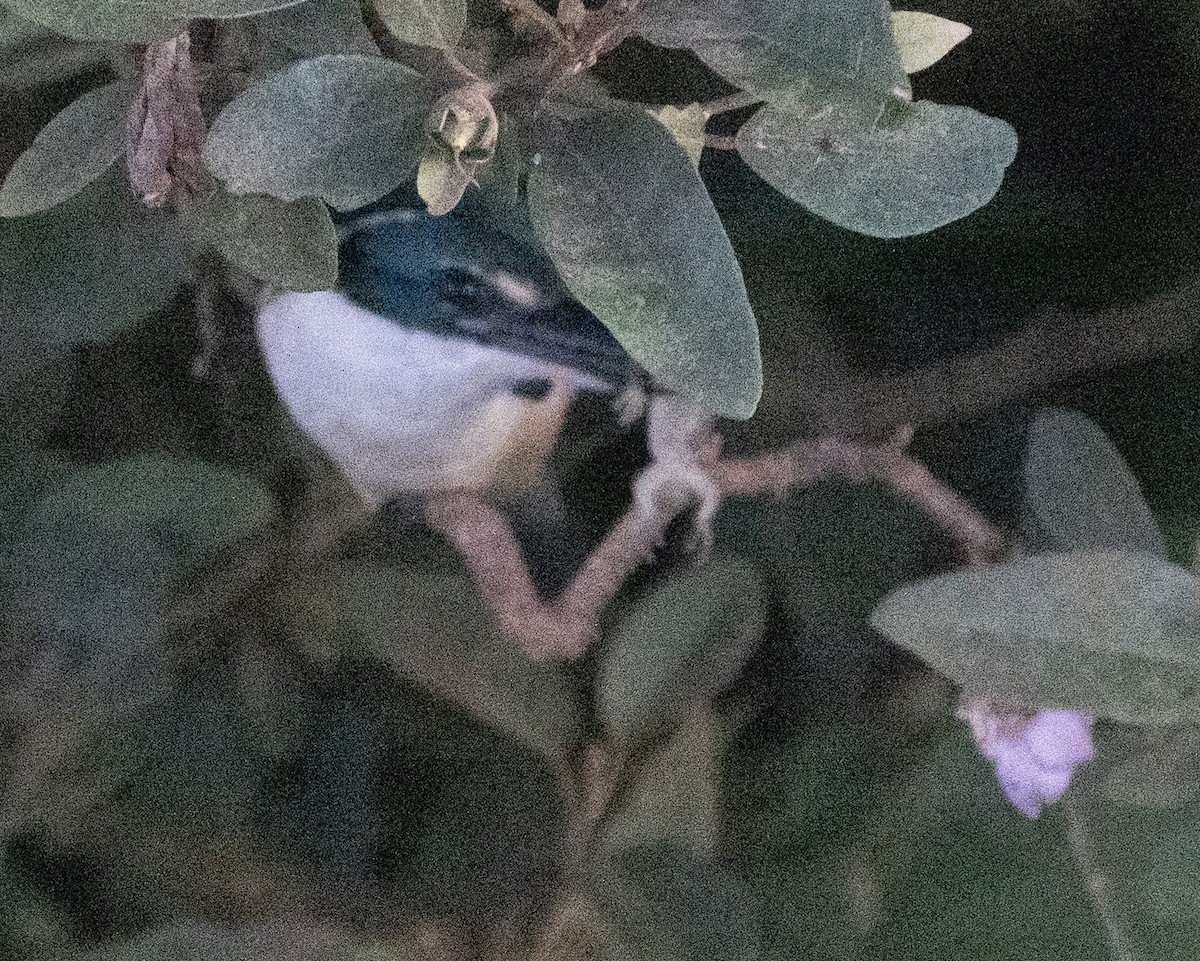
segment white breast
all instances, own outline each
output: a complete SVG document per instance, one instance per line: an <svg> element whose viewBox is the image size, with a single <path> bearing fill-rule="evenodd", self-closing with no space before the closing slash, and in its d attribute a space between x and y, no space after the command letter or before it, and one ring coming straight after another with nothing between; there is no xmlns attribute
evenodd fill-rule
<svg viewBox="0 0 1200 961"><path fill-rule="evenodd" d="M397 492L487 488L529 416L531 402L512 396L512 384L528 378L550 378L563 406L577 388L591 386L585 374L471 342L410 330L363 309L338 292L286 293L270 301L258 314L258 336L274 384L298 425L335 460L367 503L378 505Z"/></svg>

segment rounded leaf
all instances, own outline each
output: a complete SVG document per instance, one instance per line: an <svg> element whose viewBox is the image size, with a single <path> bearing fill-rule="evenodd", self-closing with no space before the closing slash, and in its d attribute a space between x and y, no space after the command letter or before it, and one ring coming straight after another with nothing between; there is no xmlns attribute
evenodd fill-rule
<svg viewBox="0 0 1200 961"><path fill-rule="evenodd" d="M466 0L375 0L374 6L390 32L402 42L451 50L455 50L467 25L467 11Z"/></svg>
<svg viewBox="0 0 1200 961"><path fill-rule="evenodd" d="M642 110L598 114L558 128L543 142L528 179L528 205L535 232L573 294L608 326L622 346L661 383L723 415L744 420L754 412L761 393L762 375L757 328L737 260L714 207L691 161L665 128Z"/></svg>
<svg viewBox="0 0 1200 961"><path fill-rule="evenodd" d="M39 502L33 516L46 530L81 525L92 531L122 534L137 530L152 533L166 547L185 560L194 561L264 527L274 516L274 502L251 475L196 459L180 459L150 456L135 456L92 467L81 468L62 479L56 489Z"/></svg>
<svg viewBox="0 0 1200 961"><path fill-rule="evenodd" d="M651 115L665 127L690 159L694 167L698 170L705 141L705 130L709 115L699 103L694 103L682 108L666 105L657 110L650 111Z"/></svg>
<svg viewBox="0 0 1200 961"><path fill-rule="evenodd" d="M639 847L621 852L612 865L595 871L592 883L601 911L622 950L618 957L632 961L755 961L762 956L762 932L758 906L750 889L721 865L667 845Z"/></svg>
<svg viewBox="0 0 1200 961"><path fill-rule="evenodd" d="M68 36L84 40L114 40L134 43L161 40L180 33L191 19L214 19L243 17L296 4L302 0L85 0L4 0L21 16Z"/></svg>
<svg viewBox="0 0 1200 961"><path fill-rule="evenodd" d="M417 72L385 58L356 55L325 55L295 64L248 89L225 108L213 123L204 147L204 161L234 194L263 193L288 201L317 196L337 209L350 210L375 201L407 179L415 171L424 142L423 122L432 102Z"/></svg>
<svg viewBox="0 0 1200 961"><path fill-rule="evenodd" d="M737 677L759 641L764 624L763 591L756 571L749 563L733 555L718 555L703 568L674 576L635 605L607 636L597 688L599 718L615 737L632 743L650 737L687 714L694 705L709 701Z"/></svg>
<svg viewBox="0 0 1200 961"><path fill-rule="evenodd" d="M54 206L72 197L102 174L123 153L125 142L125 123L133 92L128 84L117 82L94 89L84 94L55 116L37 136L31 146L19 156L9 171L0 190L0 216L11 217L28 215Z"/></svg>
<svg viewBox="0 0 1200 961"><path fill-rule="evenodd" d="M258 37L276 45L295 57L310 58L325 54L349 54L378 55L379 51L363 18L363 8L359 0L307 0L297 5L285 8L255 18L251 21Z"/></svg>
<svg viewBox="0 0 1200 961"><path fill-rule="evenodd" d="M771 98L779 92L791 89L851 89L878 94L907 86L886 4L875 0L830 0L781 3L777 0L661 0L643 5L637 30L650 41L661 46L692 49L709 67L736 86Z"/></svg>
<svg viewBox="0 0 1200 961"><path fill-rule="evenodd" d="M135 325L176 295L185 266L174 219L165 212L149 210L135 200L123 176L115 168L70 200L46 212L26 218L0 220L0 261L3 265L0 299L5 315L5 348L10 357L27 344L45 349L102 338Z"/></svg>
<svg viewBox="0 0 1200 961"><path fill-rule="evenodd" d="M441 216L450 212L458 205L471 181L471 176L460 162L445 150L435 145L430 145L423 154L418 168L417 181L418 194L427 207L429 213L434 216Z"/></svg>
<svg viewBox="0 0 1200 961"><path fill-rule="evenodd" d="M1154 517L1142 495L1139 484L1103 431L1093 422L1078 412L1058 408L1039 412L1031 425L1025 464L1025 511L1037 534L1049 539L1049 546L1055 549L1124 548L1167 556L1166 546Z"/></svg>
<svg viewBox="0 0 1200 961"><path fill-rule="evenodd" d="M841 95L830 98L796 97L773 103L756 113L737 133L738 151L754 171L776 189L811 212L842 227L875 237L896 238L927 232L968 215L991 200L1016 152L1016 134L1007 123L965 107L910 102L900 96L855 98Z"/></svg>
<svg viewBox="0 0 1200 961"><path fill-rule="evenodd" d="M1034 555L996 566L961 571L909 584L892 593L874 610L872 626L968 690L1021 709L1068 708L1130 724L1161 725L1200 719L1200 587L1192 574L1155 556L1123 551L1098 550Z"/></svg>
<svg viewBox="0 0 1200 961"><path fill-rule="evenodd" d="M191 198L185 209L196 239L218 248L234 265L280 289L288 291L330 290L337 282L338 256L336 231L328 211L320 201L309 197L288 203L266 195L234 195L221 189L205 195Z"/></svg>

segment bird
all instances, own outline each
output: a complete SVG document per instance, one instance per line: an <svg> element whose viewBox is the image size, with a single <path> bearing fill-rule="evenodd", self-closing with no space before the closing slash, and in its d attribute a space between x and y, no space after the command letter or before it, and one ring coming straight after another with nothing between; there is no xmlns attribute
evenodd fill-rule
<svg viewBox="0 0 1200 961"><path fill-rule="evenodd" d="M399 495L459 491L504 498L529 488L541 476L572 401L583 391L636 398L646 385L645 373L597 317L572 296L548 257L520 230L504 229L483 204L464 201L452 213L433 217L410 195L401 192L339 220L339 278L335 289L315 292L274 292L266 297L256 317L256 336L276 391L299 428L331 458L368 508L377 509Z"/></svg>

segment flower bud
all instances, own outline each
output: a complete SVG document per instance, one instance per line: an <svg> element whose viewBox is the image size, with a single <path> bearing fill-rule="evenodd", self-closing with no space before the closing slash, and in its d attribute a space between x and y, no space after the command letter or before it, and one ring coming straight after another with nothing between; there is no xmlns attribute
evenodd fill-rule
<svg viewBox="0 0 1200 961"><path fill-rule="evenodd" d="M458 204L468 185L474 182L476 171L494 157L499 133L499 120L484 88L479 86L459 88L439 99L426 119L427 144L418 169L417 187L431 214L438 215L448 213Z"/></svg>

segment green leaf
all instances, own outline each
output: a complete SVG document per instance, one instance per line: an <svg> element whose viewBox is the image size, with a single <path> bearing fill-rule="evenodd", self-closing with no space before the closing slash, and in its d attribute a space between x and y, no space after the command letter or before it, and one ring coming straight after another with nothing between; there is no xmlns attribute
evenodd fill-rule
<svg viewBox="0 0 1200 961"><path fill-rule="evenodd" d="M454 50L461 39L467 23L467 13L466 0L375 0L374 5L380 17L393 35L402 42L450 50Z"/></svg>
<svg viewBox="0 0 1200 961"><path fill-rule="evenodd" d="M1036 555L992 567L957 572L909 584L890 595L874 611L872 626L972 692L1027 708L1066 707L1131 724L1162 725L1200 718L1200 589L1191 573L1151 555L1119 551L1077 551L1069 553Z"/></svg>
<svg viewBox="0 0 1200 961"><path fill-rule="evenodd" d="M707 703L738 676L760 639L764 622L762 585L753 566L734 555L717 555L704 568L676 575L635 604L606 637L597 689L597 713L614 738L636 743L687 715L694 706Z"/></svg>
<svg viewBox="0 0 1200 961"><path fill-rule="evenodd" d="M70 198L105 172L124 150L126 117L132 98L132 90L127 84L119 82L94 89L84 94L55 116L38 135L31 146L17 158L0 188L0 216L11 217L28 215L54 206Z"/></svg>
<svg viewBox="0 0 1200 961"><path fill-rule="evenodd" d="M359 54L378 57L379 52L369 29L364 23L362 6L359 0L307 0L301 3L254 18L251 22L260 38L276 44L294 56L310 58L325 54Z"/></svg>
<svg viewBox="0 0 1200 961"><path fill-rule="evenodd" d="M999 188L1005 170L1015 157L1016 136L1009 124L965 107L949 107L927 102L912 103L900 97L872 98L838 96L831 98L793 98L773 103L753 116L737 133L738 150L750 167L777 190L815 214L845 228L876 237L897 238L927 232L968 215L991 200Z"/></svg>
<svg viewBox="0 0 1200 961"><path fill-rule="evenodd" d="M694 103L682 108L669 105L648 112L665 127L690 159L694 167L698 170L705 141L705 131L708 115L700 103Z"/></svg>
<svg viewBox="0 0 1200 961"><path fill-rule="evenodd" d="M93 532L82 529L51 531L35 525L24 538L10 545L2 561L9 568L7 601L50 652L55 671L123 688L129 680L139 687L145 671L154 668L154 647L158 641L172 573L171 558L154 538L138 531L119 537L109 532Z"/></svg>
<svg viewBox="0 0 1200 961"><path fill-rule="evenodd" d="M581 736L581 721L570 684L556 664L528 661L511 642L500 637L469 578L455 573L418 571L411 568L367 564L345 565L294 585L288 594L287 609L292 625L307 649L318 656L370 654L389 664L402 676L460 707L533 751L556 762L564 762L573 752Z"/></svg>
<svg viewBox="0 0 1200 961"><path fill-rule="evenodd" d="M432 102L417 72L384 58L353 55L327 55L300 62L251 87L225 108L212 125L203 152L205 163L235 193L263 193L286 200L317 196L339 210L355 209L382 197L414 173L425 141L422 124Z"/></svg>
<svg viewBox="0 0 1200 961"><path fill-rule="evenodd" d="M0 47L6 48L24 45L45 36L45 28L26 19L19 17L15 12L0 5Z"/></svg>
<svg viewBox="0 0 1200 961"><path fill-rule="evenodd" d="M1194 801L1178 810L1124 808L1111 804L1093 804L1083 808L1085 828L1094 847L1093 874L1104 882L1128 941L1127 956L1165 961L1191 961L1200 935L1200 895L1195 882L1195 863L1200 854L1200 805Z"/></svg>
<svg viewBox="0 0 1200 961"><path fill-rule="evenodd" d="M214 19L243 17L291 5L301 0L86 0L5 0L6 4L22 16L65 35L85 40L115 40L133 43L160 40L179 33L190 19Z"/></svg>
<svg viewBox="0 0 1200 961"><path fill-rule="evenodd" d="M7 465L0 477L0 544L19 532L26 516L45 491L56 487L62 475L71 468L52 448L50 441L68 395L72 369L62 357L52 357L48 363L42 358L26 360L9 353L8 357L13 366L6 374L12 381L3 384L0 393L0 461Z"/></svg>
<svg viewBox="0 0 1200 961"><path fill-rule="evenodd" d="M1025 465L1025 510L1037 534L1047 538L1052 549L1124 548L1167 556L1166 545L1136 480L1102 430L1082 414L1071 410L1051 409L1040 412L1031 425Z"/></svg>
<svg viewBox="0 0 1200 961"><path fill-rule="evenodd" d="M16 220L0 220L0 261L3 265L2 299L5 309L4 349L10 358L25 348L41 362L47 349L102 338L139 322L175 295L185 267L174 218L163 211L149 211L136 201L123 177L115 169L68 202L42 214Z"/></svg>
<svg viewBox="0 0 1200 961"><path fill-rule="evenodd" d="M609 327L623 347L663 385L697 400L721 415L744 419L752 414L760 397L762 375L757 330L739 267L718 215L693 165L665 128L643 111L599 114L557 129L554 136L542 144L528 181L528 204L535 231L574 295Z"/></svg>
<svg viewBox="0 0 1200 961"><path fill-rule="evenodd" d="M907 80L900 64L887 4L876 0L783 0L664 0L644 7L637 30L651 42L668 47L691 48L708 66L735 85L770 99L780 91L849 88L880 94L897 89L908 90Z"/></svg>
<svg viewBox="0 0 1200 961"><path fill-rule="evenodd" d="M1193 725L1149 728L1131 728L1105 725L1097 733L1098 745L1087 786L1094 787L1104 799L1126 806L1142 808L1177 808L1195 798L1200 791L1200 728Z"/></svg>
<svg viewBox="0 0 1200 961"><path fill-rule="evenodd" d="M893 27L903 69L909 75L926 69L936 63L972 33L970 26L927 13L910 11L892 11Z"/></svg>
<svg viewBox="0 0 1200 961"><path fill-rule="evenodd" d="M654 755L644 760L637 770L635 782L605 825L602 834L604 845L616 849L661 843L672 844L688 850L699 858L715 857L721 828L721 785L726 736L720 720L711 708L699 708Z"/></svg>
<svg viewBox="0 0 1200 961"><path fill-rule="evenodd" d="M1069 850L1060 816L1054 810L1032 823L1006 804L991 766L980 756L962 724L921 764L909 766L878 785L873 804L858 827L859 842L845 857L838 900L845 904L845 933L868 936L850 957L883 958L921 957L922 961L961 961L965 959L1093 961L1104 954L1103 930ZM791 924L802 926L807 904L788 905ZM828 902L831 893L818 884L812 893Z"/></svg>
<svg viewBox="0 0 1200 961"><path fill-rule="evenodd" d="M142 685L145 673L156 666L155 645L161 635L163 615L170 591L184 567L264 525L274 513L271 501L252 479L228 469L198 461L137 457L63 474L55 488L37 502L4 557L10 600L39 638L50 644L58 669L124 689Z"/></svg>
<svg viewBox="0 0 1200 961"><path fill-rule="evenodd" d="M644 847L623 851L614 864L596 870L593 885L601 910L622 950L621 956L640 961L753 961L761 956L762 942L757 906L747 888L720 866L669 846Z"/></svg>
<svg viewBox="0 0 1200 961"><path fill-rule="evenodd" d="M82 468L62 480L56 490L42 499L34 513L35 522L47 531L77 528L120 536L142 530L185 562L194 562L266 526L275 516L274 502L250 475L200 460L136 456L93 467Z"/></svg>
<svg viewBox="0 0 1200 961"><path fill-rule="evenodd" d="M193 198L187 203L186 212L197 239L217 248L236 266L280 289L292 291L330 290L337 281L338 253L336 232L327 208L317 199L305 198L289 203L266 195L235 195L221 189Z"/></svg>
<svg viewBox="0 0 1200 961"><path fill-rule="evenodd" d="M359 931L312 923L279 921L268 923L233 926L203 922L178 922L149 929L126 941L109 944L85 954L82 961L261 961L387 961L418 961L424 954L416 944L378 942Z"/></svg>

